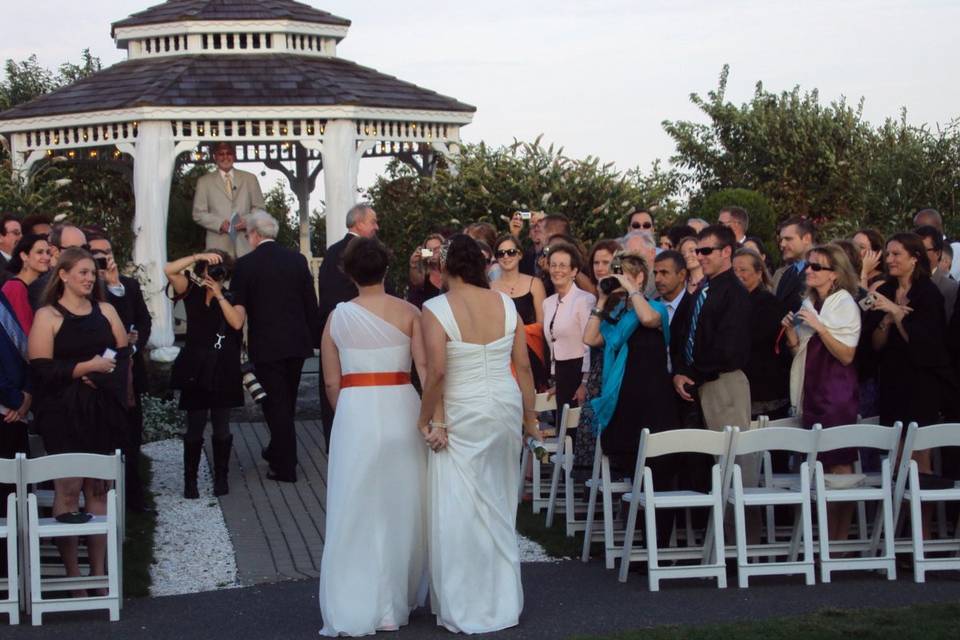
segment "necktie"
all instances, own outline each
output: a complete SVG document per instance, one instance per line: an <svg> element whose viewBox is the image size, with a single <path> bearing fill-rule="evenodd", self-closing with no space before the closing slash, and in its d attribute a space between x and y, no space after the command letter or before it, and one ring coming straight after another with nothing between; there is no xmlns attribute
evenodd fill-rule
<svg viewBox="0 0 960 640"><path fill-rule="evenodd" d="M684 350L684 357L688 365L692 365L693 361L694 347L697 327L702 308L707 296L709 284L705 284L697 298L691 318L691 322L686 343Z"/></svg>
<svg viewBox="0 0 960 640"><path fill-rule="evenodd" d="M232 200L234 195L232 190L234 189L232 179L230 175L225 176L225 187L226 193L228 198Z"/></svg>

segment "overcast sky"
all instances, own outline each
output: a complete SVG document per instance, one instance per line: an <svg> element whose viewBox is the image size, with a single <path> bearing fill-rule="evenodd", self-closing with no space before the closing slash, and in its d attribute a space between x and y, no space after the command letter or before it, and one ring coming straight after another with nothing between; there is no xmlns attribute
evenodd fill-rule
<svg viewBox="0 0 960 640"><path fill-rule="evenodd" d="M731 64L728 97L738 104L750 98L757 80L774 92L794 87L819 88L823 101L845 96L854 103L864 96L866 118L877 122L907 106L911 123L944 123L960 115L960 37L960 3L955 0L796 1L727 0L723 2L626 0L485 0L478 2L423 0L307 0L308 4L354 21L338 55L477 106L475 121L461 131L465 141L503 144L544 134L544 140L562 145L571 157L597 156L624 169L668 158L674 147L660 125L664 119L699 119L688 94L714 88L723 63ZM158 2L147 0L42 0L34 2L4 2L5 37L0 42L0 58L22 59L34 52L47 67L77 58L86 46L107 65L124 59L110 38L110 23ZM368 185L377 171L376 161L365 161L360 181Z"/></svg>

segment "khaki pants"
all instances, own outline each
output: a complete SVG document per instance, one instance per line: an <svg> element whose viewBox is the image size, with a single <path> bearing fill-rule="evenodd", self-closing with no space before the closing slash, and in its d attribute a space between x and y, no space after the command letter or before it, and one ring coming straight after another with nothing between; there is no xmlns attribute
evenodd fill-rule
<svg viewBox="0 0 960 640"><path fill-rule="evenodd" d="M750 430L751 402L749 383L744 373L738 370L721 374L716 380L705 383L699 388L699 397L706 427L711 430L720 431L727 426L737 426L742 431ZM759 479L759 459L757 453L744 456L738 456L736 462L740 465L744 487L757 487ZM748 537L751 543L760 541L761 513L756 509L748 509L747 514L747 523ZM733 534L729 524L725 528L728 536Z"/></svg>

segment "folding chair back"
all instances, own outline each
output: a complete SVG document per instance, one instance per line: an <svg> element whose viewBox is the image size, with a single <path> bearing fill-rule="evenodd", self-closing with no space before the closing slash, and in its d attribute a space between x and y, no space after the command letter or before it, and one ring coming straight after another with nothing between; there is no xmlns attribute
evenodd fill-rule
<svg viewBox="0 0 960 640"><path fill-rule="evenodd" d="M18 485L19 479L19 459L21 454L17 454L17 458L13 459L0 458L0 484Z"/></svg>
<svg viewBox="0 0 960 640"><path fill-rule="evenodd" d="M915 423L911 423L911 428L914 434L914 438L912 444L911 454L916 451L920 451L949 446L960 447L960 423L948 423L926 426L919 429Z"/></svg>
<svg viewBox="0 0 960 640"><path fill-rule="evenodd" d="M535 411L539 413L549 411L554 411L557 409L556 396L545 393L541 393L535 395L535 403L534 407Z"/></svg>
<svg viewBox="0 0 960 640"><path fill-rule="evenodd" d="M820 430L768 426L768 427L739 433L737 437L734 454L736 456L769 451L788 451L796 453L815 454Z"/></svg>
<svg viewBox="0 0 960 640"><path fill-rule="evenodd" d="M641 446L647 459L677 453L699 453L725 457L728 453L730 434L725 431L715 431L704 429L678 429L652 433L648 429L644 429L641 438Z"/></svg>
<svg viewBox="0 0 960 640"><path fill-rule="evenodd" d="M819 440L818 449L821 453L845 448L870 448L888 452L891 465L898 449L902 424L898 422L892 427L864 424L843 425L824 429Z"/></svg>
<svg viewBox="0 0 960 640"><path fill-rule="evenodd" d="M122 462L119 450L113 455L84 454L80 453L60 454L25 460L22 469L21 480L27 484L35 484L51 480L75 477L90 478L102 480L115 481L122 477Z"/></svg>
<svg viewBox="0 0 960 640"><path fill-rule="evenodd" d="M576 429L579 425L581 413L581 408L572 408L566 403L561 413L561 417L557 439L557 452L550 457L553 464L545 525L551 528L558 497L560 477L562 473L564 485L564 499L563 503L566 517L566 533L568 537L572 537L578 528L575 518L574 505L574 489L572 481L572 474L574 458L572 438L568 434L569 429Z"/></svg>
<svg viewBox="0 0 960 640"><path fill-rule="evenodd" d="M21 527L17 515L18 510L16 494L11 492L6 501L6 518L0 518L0 552L6 557L7 567L7 576L0 576L0 591L7 591L6 599L0 600L0 613L4 612L8 614L10 624L14 625L19 624L20 594L22 590L22 584L19 571L18 544L18 534ZM15 459L0 459L0 484L17 485L19 480L19 470L21 454L17 454Z"/></svg>

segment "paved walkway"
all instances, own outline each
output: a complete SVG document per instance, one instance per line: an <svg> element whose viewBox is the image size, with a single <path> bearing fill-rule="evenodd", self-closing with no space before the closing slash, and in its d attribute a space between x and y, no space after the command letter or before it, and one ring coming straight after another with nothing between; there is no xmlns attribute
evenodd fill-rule
<svg viewBox="0 0 960 640"><path fill-rule="evenodd" d="M930 574L926 584L916 585L907 574L894 583L874 574L836 575L833 583L804 587L800 579L754 578L749 589L728 588L720 591L710 582L694 580L664 582L659 593L648 592L644 575L632 575L627 585L618 582L615 572L605 570L599 561L585 565L576 560L559 563L523 564L522 573L526 601L520 626L490 637L561 640L575 635L607 633L666 625L755 620L773 617L796 616L825 609L882 608L960 601L960 582ZM6 627L6 620L0 621L0 634L6 640L34 639L87 638L174 640L225 638L232 640L315 639L321 626L316 580L300 580L180 596L127 600L118 623L108 623L106 613L46 614L43 627ZM396 633L377 635L398 640L451 639L456 636L438 628L426 609L419 609L412 617L409 626Z"/></svg>
<svg viewBox="0 0 960 640"><path fill-rule="evenodd" d="M235 549L239 583L245 586L277 581L318 577L325 529L326 457L324 450L322 426L318 420L303 420L296 423L298 446L298 482L294 484L271 481L266 478L267 464L260 457L261 449L270 441L266 423L237 422L230 425L235 440L230 470L230 494L221 498L221 509Z"/></svg>

